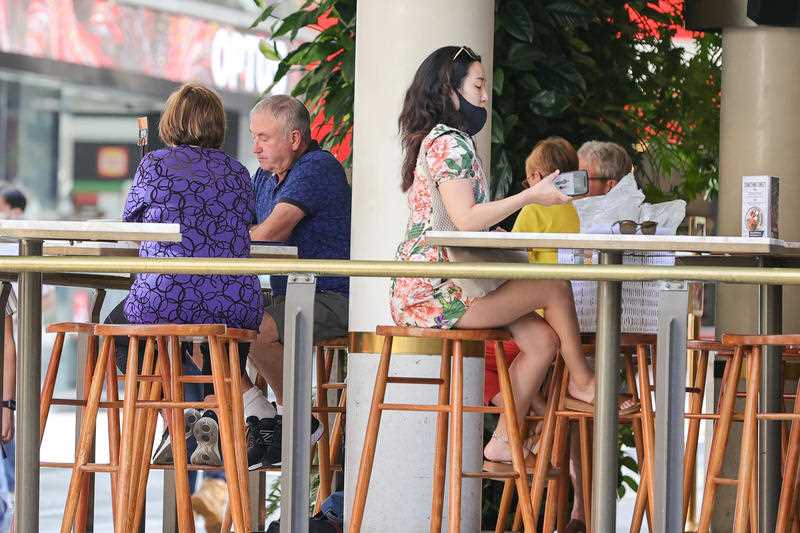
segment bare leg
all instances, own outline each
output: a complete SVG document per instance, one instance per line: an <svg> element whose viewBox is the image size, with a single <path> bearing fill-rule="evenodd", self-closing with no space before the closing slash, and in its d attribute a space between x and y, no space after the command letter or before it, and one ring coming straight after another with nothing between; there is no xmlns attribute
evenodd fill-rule
<svg viewBox="0 0 800 533"><path fill-rule="evenodd" d="M578 399L593 403L595 389L594 374L587 362L582 350L574 302L569 282L530 280L509 280L497 289L474 303L459 321L456 327L467 329L474 328L509 327L523 352L527 351L518 337L524 328L511 328L512 324L519 319L530 315L537 309L544 309L547 323L557 335L564 360L570 373L569 394Z"/></svg>
<svg viewBox="0 0 800 533"><path fill-rule="evenodd" d="M517 416L520 422L536 404L541 404L541 398L538 393L547 372L558 351L558 339L553 331L542 318L534 313L515 321L508 326L521 350L510 366L509 371L514 393ZM497 461L507 461L511 459L510 448L506 441L507 437L505 418L501 416L495 431L495 437L487 445L484 452L487 459Z"/></svg>
<svg viewBox="0 0 800 533"><path fill-rule="evenodd" d="M249 357L261 376L265 379L274 392L278 406L283 404L283 346L278 340L277 326L269 314L265 313L258 336L251 346Z"/></svg>
<svg viewBox="0 0 800 533"><path fill-rule="evenodd" d="M573 504L570 519L585 520L583 494L582 475L580 458L579 435L577 426L571 428L570 449L570 474L573 490Z"/></svg>

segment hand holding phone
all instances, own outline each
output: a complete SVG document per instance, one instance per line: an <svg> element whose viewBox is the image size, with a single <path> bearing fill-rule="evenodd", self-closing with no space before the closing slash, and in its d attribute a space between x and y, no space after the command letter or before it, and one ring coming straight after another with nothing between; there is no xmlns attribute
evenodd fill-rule
<svg viewBox="0 0 800 533"><path fill-rule="evenodd" d="M559 173L554 180L554 185L564 194L570 196L580 196L588 193L588 174L586 170L577 170Z"/></svg>
<svg viewBox="0 0 800 533"><path fill-rule="evenodd" d="M555 182L559 176L559 171L555 171L542 179L537 183L526 189L530 195L529 203L534 203L546 206L566 203L570 201L570 197L566 195L556 186Z"/></svg>

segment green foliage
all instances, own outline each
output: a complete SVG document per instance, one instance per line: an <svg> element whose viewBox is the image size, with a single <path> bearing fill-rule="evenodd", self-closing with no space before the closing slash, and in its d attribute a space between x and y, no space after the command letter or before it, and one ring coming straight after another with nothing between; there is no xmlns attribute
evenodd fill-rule
<svg viewBox="0 0 800 533"><path fill-rule="evenodd" d="M492 198L500 198L519 189L524 175L524 160L535 142L550 135L561 135L576 145L591 139L613 140L630 149L649 200L714 195L718 185L721 36L711 33L696 39L697 53L691 57L673 42L675 27L682 25L681 13L659 13L648 0L496 0L492 132ZM266 57L280 60L275 83L295 71L298 80L291 93L306 101L313 114L324 114L324 123L333 129L321 136L321 144L329 149L348 142L352 124L355 59L355 24L356 0L307 0L300 9L283 18L274 17L274 3L256 0L263 10L253 25L266 24L273 37L287 36L294 40L303 29L313 27L313 37L282 57L266 41L259 47ZM324 28L315 26L322 16L339 20ZM665 177L680 177L678 185L665 185Z"/></svg>
<svg viewBox="0 0 800 533"><path fill-rule="evenodd" d="M518 189L524 176L524 160L535 142L550 135L563 136L577 146L590 139L612 140L630 149L637 165L637 176L644 181L646 194L654 200L678 197L686 199L716 191L717 183L721 41L718 35L705 35L697 41L699 51L691 58L673 42L674 27L682 25L680 13L661 14L647 0L560 0L525 2L515 0L496 1L492 145L493 198L500 198ZM660 191L662 176L678 175L682 180L678 186Z"/></svg>
<svg viewBox="0 0 800 533"><path fill-rule="evenodd" d="M279 61L279 66L272 85L265 92L270 92L276 83L288 76L297 76L291 94L305 102L311 113L319 122L318 130L311 133L319 140L323 148L332 149L348 141L352 126L355 60L355 24L356 0L306 0L299 9L283 18L274 16L275 4L257 0L256 4L264 9L252 27L265 23L272 38L287 37L293 42L303 30L314 32L310 40L305 40L281 58L274 44L262 42L259 48L267 58ZM343 164L349 168L351 164L351 155ZM318 22L335 19L319 26Z"/></svg>

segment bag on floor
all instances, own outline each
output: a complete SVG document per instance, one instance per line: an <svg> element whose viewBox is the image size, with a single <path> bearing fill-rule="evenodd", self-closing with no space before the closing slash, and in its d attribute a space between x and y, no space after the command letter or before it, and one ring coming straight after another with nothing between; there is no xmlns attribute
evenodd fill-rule
<svg viewBox="0 0 800 533"><path fill-rule="evenodd" d="M319 513L309 519L309 533L343 533L343 522L331 520L325 517L322 513ZM267 533L280 533L280 524L278 519L270 524L266 532Z"/></svg>

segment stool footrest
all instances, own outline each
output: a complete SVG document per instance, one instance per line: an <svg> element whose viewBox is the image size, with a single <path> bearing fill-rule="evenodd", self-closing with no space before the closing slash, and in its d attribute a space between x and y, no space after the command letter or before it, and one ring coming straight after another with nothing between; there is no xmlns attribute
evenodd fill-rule
<svg viewBox="0 0 800 533"><path fill-rule="evenodd" d="M214 409L218 407L218 402L177 402L161 401L137 400L137 408L184 408L182 409L193 408Z"/></svg>
<svg viewBox="0 0 800 533"><path fill-rule="evenodd" d="M378 403L378 409L383 410L407 411L430 412L449 412L451 408L447 405L426 405L410 404L388 403Z"/></svg>
<svg viewBox="0 0 800 533"><path fill-rule="evenodd" d="M405 377L387 377L387 383L404 384L431 385L440 385L444 383L442 379L438 378L427 378Z"/></svg>
<svg viewBox="0 0 800 533"><path fill-rule="evenodd" d="M328 390L331 389L342 390L346 388L346 384L344 383L327 383L319 386L320 389L324 389Z"/></svg>
<svg viewBox="0 0 800 533"><path fill-rule="evenodd" d="M713 478L714 483L721 485L736 486L738 485L738 481L737 479L722 477L717 477Z"/></svg>
<svg viewBox="0 0 800 533"><path fill-rule="evenodd" d="M49 402L53 405L61 405L79 407L86 407L86 401L78 399L54 399ZM103 401L99 402L99 408L123 408L123 400L118 400L116 401Z"/></svg>
<svg viewBox="0 0 800 533"><path fill-rule="evenodd" d="M333 407L312 407L312 413L344 413L346 409L343 407L338 407L333 406Z"/></svg>
<svg viewBox="0 0 800 533"><path fill-rule="evenodd" d="M518 477L516 473L512 471L507 472L496 472L483 471L479 472L462 472L462 478L498 479L497 480L504 479L515 479Z"/></svg>

